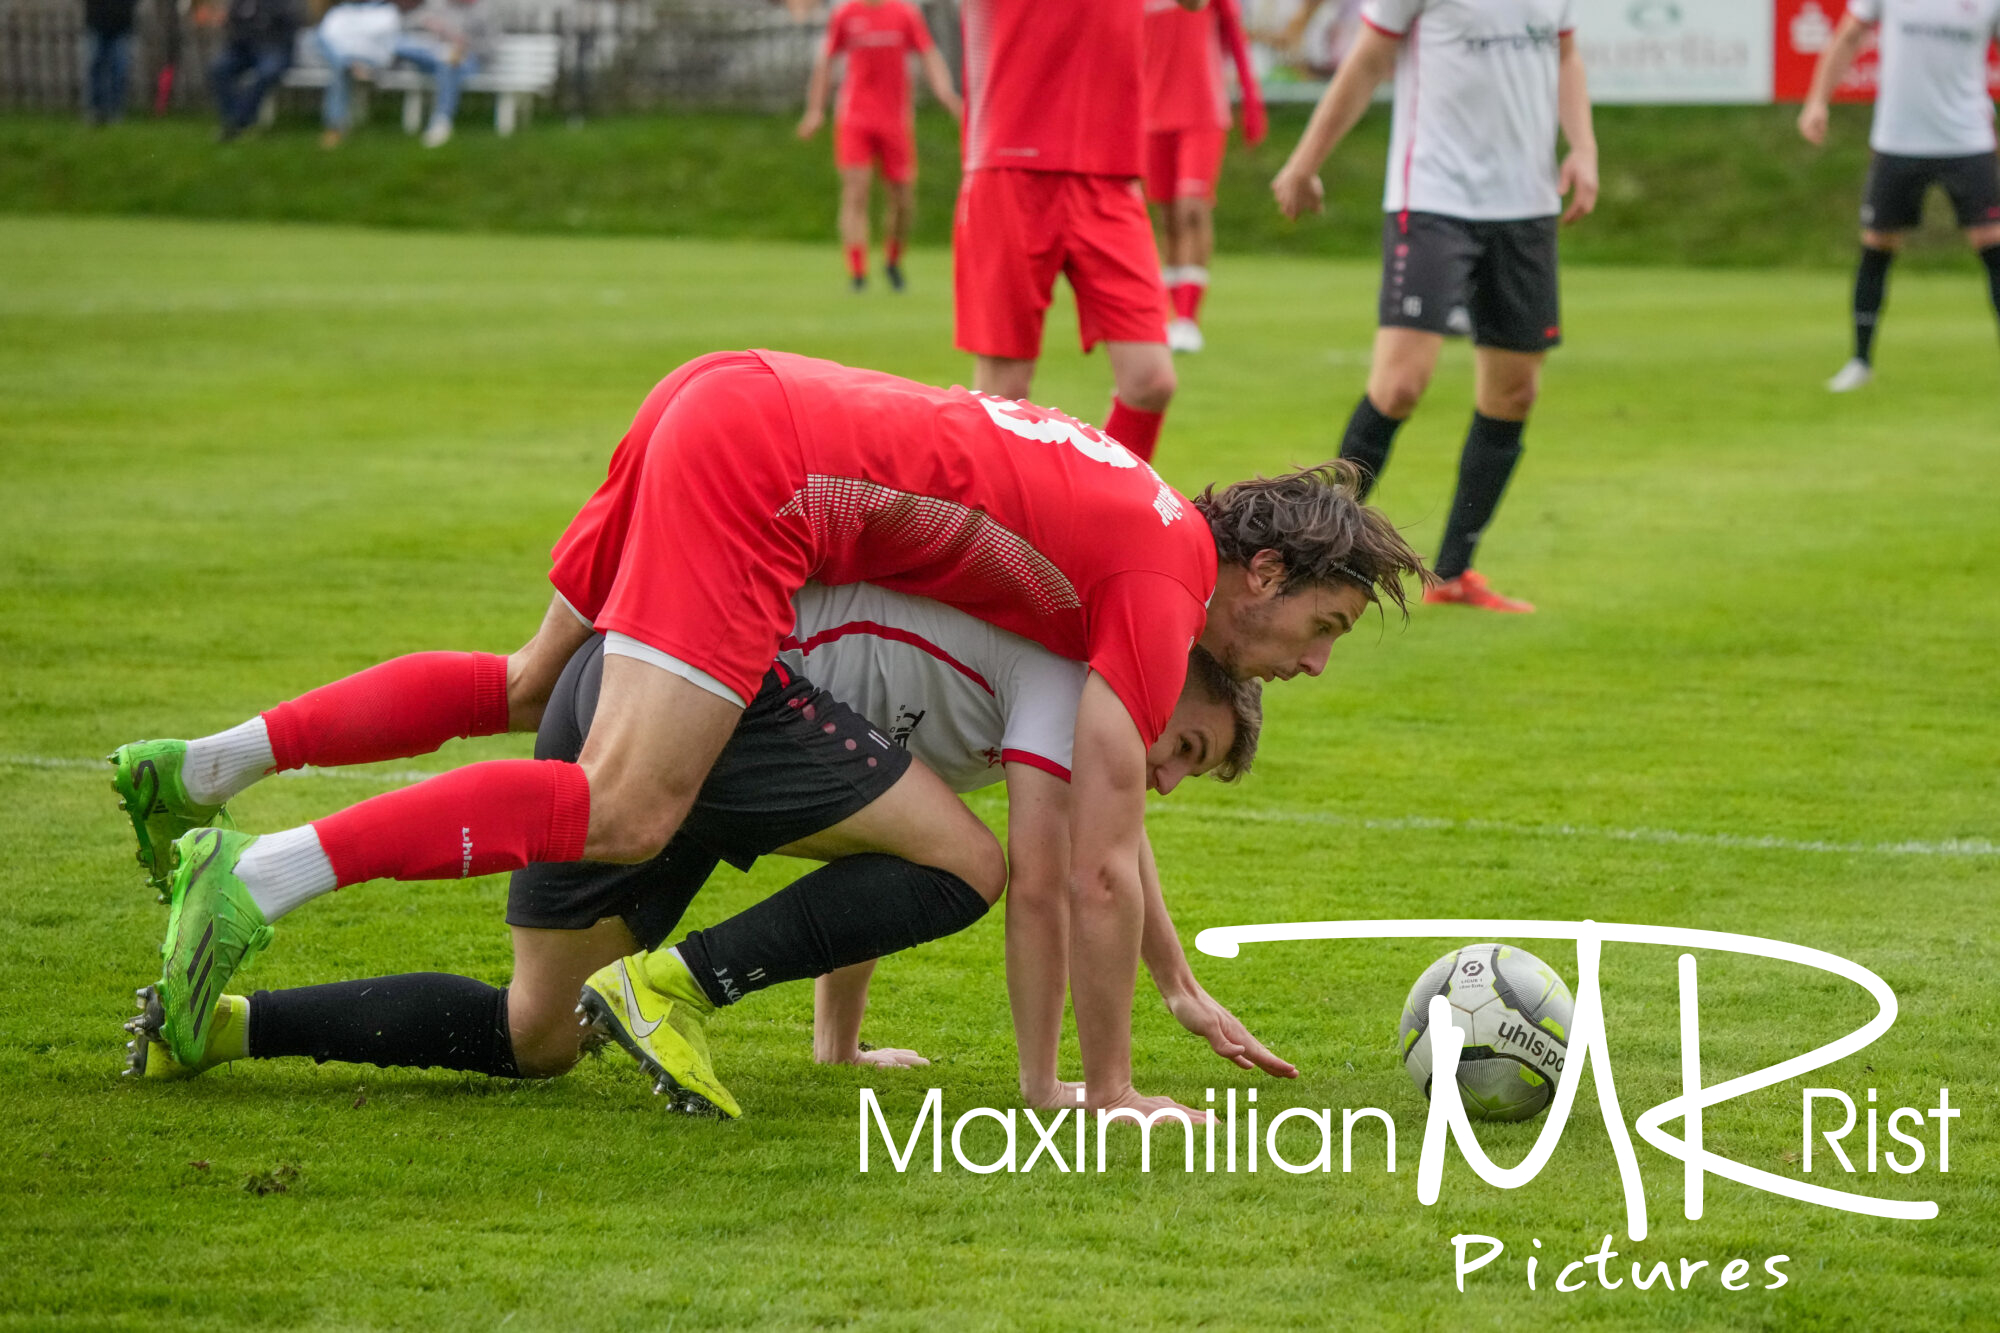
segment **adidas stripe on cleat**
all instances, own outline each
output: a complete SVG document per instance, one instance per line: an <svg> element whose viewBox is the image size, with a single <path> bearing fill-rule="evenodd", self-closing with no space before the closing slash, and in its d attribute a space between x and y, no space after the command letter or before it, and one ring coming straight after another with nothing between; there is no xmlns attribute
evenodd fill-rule
<svg viewBox="0 0 2000 1333"><path fill-rule="evenodd" d="M268 945L275 934L233 868L256 839L255 835L203 827L187 833L174 844L175 866L170 884L171 913L162 947L163 967L156 994L163 1013L158 1032L175 1061L186 1066L199 1065L205 1056L216 1005L232 977Z"/></svg>

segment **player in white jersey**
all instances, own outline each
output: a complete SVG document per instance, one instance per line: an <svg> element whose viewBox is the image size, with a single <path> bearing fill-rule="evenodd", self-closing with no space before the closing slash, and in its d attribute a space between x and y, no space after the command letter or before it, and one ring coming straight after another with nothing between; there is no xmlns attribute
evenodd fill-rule
<svg viewBox="0 0 2000 1333"><path fill-rule="evenodd" d="M1802 136L1816 145L1825 143L1830 99L1873 29L1879 45L1878 88L1870 140L1873 155L1861 212L1861 254L1853 295L1854 355L1827 384L1834 393L1860 388L1871 380L1873 343L1890 267L1908 232L1920 223L1924 198L1933 183L1945 188L1967 240L1985 265L1993 305L2000 314L2000 158L1996 158L1993 102L1987 86L1985 53L2000 31L2000 0L1852 0L1819 60L1798 123Z"/></svg>
<svg viewBox="0 0 2000 1333"><path fill-rule="evenodd" d="M518 950L513 986L500 990L468 977L421 973L223 998L203 1065L184 1070L151 1035L147 1016L134 1021L133 1072L178 1078L232 1059L298 1056L390 1066L438 1066L503 1076L553 1077L578 1057L574 979L544 977L532 960L561 953L586 974L606 961L662 944L722 860L746 870L758 857L782 851L828 864L737 916L685 936L674 948L715 1005L782 981L818 977L815 1055L822 1063L923 1064L910 1050L869 1050L858 1041L873 958L970 924L1000 890L965 868L977 891L948 871L974 858L947 849L986 832L956 800L936 796L939 775L957 793L1005 780L1009 789L1007 954L1025 1098L1052 1107L1062 1098L1056 1060L1068 977L1067 781L1085 667L939 603L865 585L807 587L795 598L796 627L701 792L683 830L655 860L638 866L580 863L531 865L511 877L507 918L514 929L564 941L565 949ZM1192 774L1234 779L1253 758L1261 719L1257 685L1238 685L1197 648L1184 691L1160 742L1148 751L1148 787L1163 795ZM1147 913L1143 957L1171 1013L1233 1063L1289 1077L1297 1071L1263 1047L1195 981L1167 914L1150 849L1141 844L1140 869ZM540 759L579 753L597 707L603 640L595 637L573 657L553 692L536 741ZM854 885L887 877L911 882L909 921L870 906ZM725 1088L692 1088L703 1102L735 1112Z"/></svg>
<svg viewBox="0 0 2000 1333"><path fill-rule="evenodd" d="M1533 611L1532 604L1495 593L1471 564L1477 545L1513 472L1546 352L1560 341L1556 221L1571 222L1593 210L1598 188L1597 154L1583 64L1572 33L1571 0L1365 0L1362 31L1273 186L1278 206L1291 219L1324 208L1319 166L1364 113L1378 84L1395 74L1394 119L1387 174L1379 321L1367 387L1347 426L1340 455L1361 465L1371 485L1386 463L1396 432L1419 404L1435 368L1445 335L1469 335L1476 345L1476 411L1460 460L1458 485L1435 569L1441 581L1424 599L1513 612ZM1557 167L1557 128L1570 151Z"/></svg>

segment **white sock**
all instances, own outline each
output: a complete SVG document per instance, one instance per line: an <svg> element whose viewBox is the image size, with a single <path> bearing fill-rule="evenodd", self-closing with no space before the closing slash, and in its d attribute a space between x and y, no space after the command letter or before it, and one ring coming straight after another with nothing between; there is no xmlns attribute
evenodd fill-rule
<svg viewBox="0 0 2000 1333"><path fill-rule="evenodd" d="M1178 271L1180 275L1179 282L1205 288L1209 282L1209 272L1205 266L1194 265L1182 266Z"/></svg>
<svg viewBox="0 0 2000 1333"><path fill-rule="evenodd" d="M276 767L266 724L260 715L226 731L189 742L182 768L182 780L191 800L203 806L222 805Z"/></svg>
<svg viewBox="0 0 2000 1333"><path fill-rule="evenodd" d="M1162 269L1161 275L1163 286L1170 288L1179 284L1184 280L1183 275L1185 271L1181 266L1167 266Z"/></svg>
<svg viewBox="0 0 2000 1333"><path fill-rule="evenodd" d="M268 923L272 923L299 906L338 887L334 871L311 824L259 838L244 853L233 872L243 882Z"/></svg>

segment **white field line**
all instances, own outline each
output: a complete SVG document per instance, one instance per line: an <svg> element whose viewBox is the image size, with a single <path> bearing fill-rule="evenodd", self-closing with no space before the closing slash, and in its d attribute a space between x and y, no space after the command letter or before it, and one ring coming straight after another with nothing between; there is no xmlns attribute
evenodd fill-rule
<svg viewBox="0 0 2000 1333"><path fill-rule="evenodd" d="M1571 838L1820 854L1948 857L2000 857L2000 843L1981 838L1863 843L1786 838L1773 835L1753 835L1565 824L1532 824L1474 818L1458 819L1431 816L1363 817L1327 812L1244 807L1198 809L1155 800L1148 803L1148 815L1169 815L1204 820L1335 827L1382 831L1453 831L1547 838ZM331 779L404 786L436 775L436 770L362 770L306 768L277 774L284 779ZM0 755L0 766L101 772L109 766L102 760L24 755Z"/></svg>
<svg viewBox="0 0 2000 1333"><path fill-rule="evenodd" d="M1148 814L1166 814L1213 821L1325 826L1380 831L1410 830L1491 833L1530 837L1595 839L1657 844L1704 846L1732 849L1859 855L1958 857L2000 857L2000 844L1984 838L1866 843L1795 839L1766 835L1748 835L1564 824L1532 824L1483 819L1457 819L1423 816L1368 818L1333 813L1250 807L1198 809L1156 801L1149 803Z"/></svg>

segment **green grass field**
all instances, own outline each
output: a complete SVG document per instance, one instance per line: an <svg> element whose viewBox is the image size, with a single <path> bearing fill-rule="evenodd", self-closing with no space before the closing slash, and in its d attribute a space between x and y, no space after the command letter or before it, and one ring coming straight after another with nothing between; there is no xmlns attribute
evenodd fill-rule
<svg viewBox="0 0 2000 1333"><path fill-rule="evenodd" d="M1433 609L1350 636L1324 678L1273 689L1262 762L1242 788L1177 793L1151 821L1183 938L1214 924L1377 917L1586 917L1745 932L1827 949L1879 972L1903 1003L1893 1031L1841 1065L1707 1112L1708 1146L1737 1161L1797 1177L1802 1085L1880 1092L1880 1107L1958 1105L1949 1174L1847 1176L1816 1156L1813 1183L1941 1205L1937 1221L1875 1221L1710 1180L1705 1218L1681 1218L1681 1165L1640 1143L1653 1230L1634 1244L1590 1087L1548 1171L1523 1191L1488 1189L1452 1154L1435 1208L1416 1200L1423 1109L1393 1050L1401 997L1424 964L1462 939L1256 947L1194 964L1207 986L1304 1072L1297 1084L1257 1083L1207 1054L1143 991L1136 1016L1139 1082L1157 1092L1260 1086L1266 1107L1383 1107L1399 1126L1395 1175L1364 1130L1352 1175L1139 1170L1130 1133L1104 1175L884 1172L856 1173L857 1089L871 1085L903 1124L932 1084L955 1114L1014 1096L999 919L882 967L865 1036L931 1054L929 1072L813 1068L805 988L756 995L717 1022L720 1069L749 1112L733 1125L670 1119L621 1055L544 1085L290 1062L233 1066L185 1086L135 1087L117 1077L131 988L153 976L161 924L96 756L137 736L200 734L377 659L430 646L509 650L537 623L546 549L587 492L646 387L682 359L720 346L777 345L950 383L969 373L950 343L947 257L919 250L908 297L845 295L833 246L500 237L42 216L0 219L0 862L1 1327L1026 1328L1994 1328L1995 1066L2000 817L1994 325L1978 284L1960 271L1897 277L1872 391L1834 400L1818 387L1844 356L1844 278L1832 273L1579 267L1523 467L1480 560L1496 582L1542 603L1532 619ZM1243 257L1218 262L1206 356L1185 362L1161 466L1182 489L1328 456L1364 376L1375 273L1367 263ZM298 912L245 982L273 987L424 968L506 979L503 881L357 887ZM1862 991L1804 968L1704 953L1703 1063L1711 1082L1777 1062L1869 1019ZM1610 1041L1627 1122L1680 1089L1674 950L1610 945L1604 960ZM1453 349L1379 496L1426 550L1437 540L1469 402L1469 356ZM1609 1234L1626 1260L1711 1260L1689 1291L1553 1291L1555 1271ZM266 782L236 804L249 828L283 828L383 789L394 775L359 773ZM1108 396L1102 359L1078 357L1069 315L1054 321L1038 398L1093 417ZM719 880L690 924L712 921L786 881L788 865ZM1450 1237L1500 1236L1508 1256L1453 1289ZM454 746L419 767L527 750L512 739ZM1733 1256L1753 1261L1751 1290L1724 1292L1711 1278ZM1533 1125L1483 1133L1504 1161L1527 1150ZM1782 1290L1761 1291L1770 1254L1791 1255ZM1534 1237L1544 1258L1537 1292L1520 1275ZM1530 945L1575 980L1569 948Z"/></svg>

